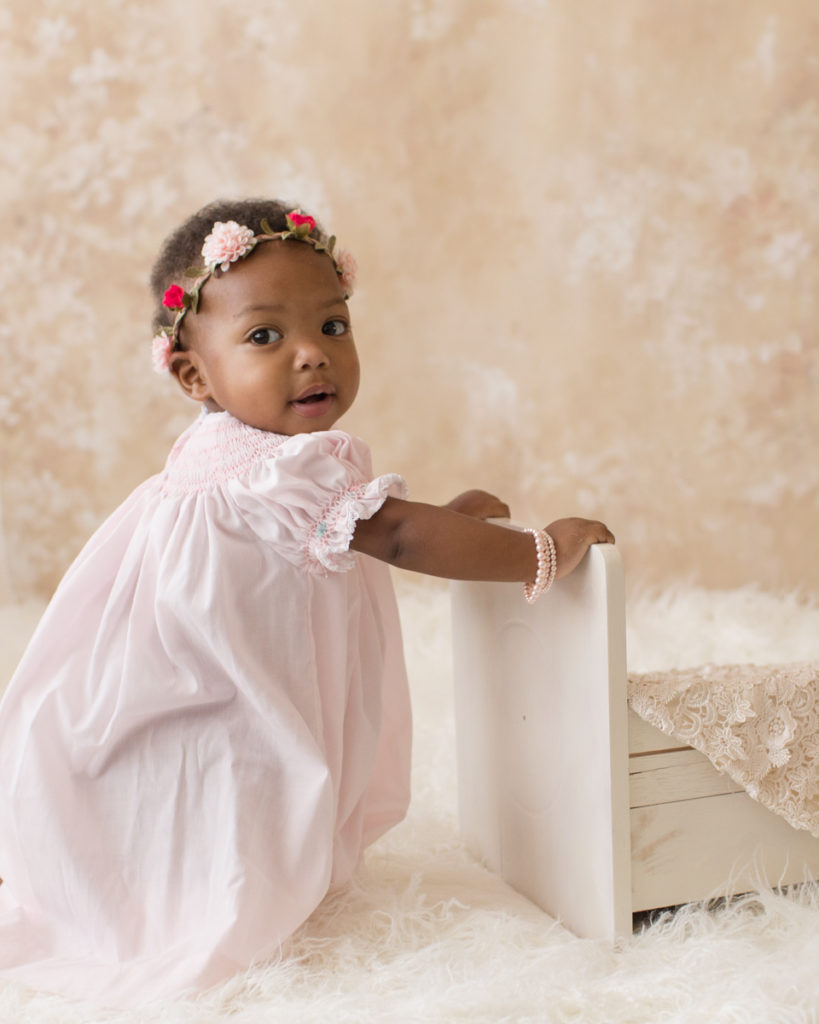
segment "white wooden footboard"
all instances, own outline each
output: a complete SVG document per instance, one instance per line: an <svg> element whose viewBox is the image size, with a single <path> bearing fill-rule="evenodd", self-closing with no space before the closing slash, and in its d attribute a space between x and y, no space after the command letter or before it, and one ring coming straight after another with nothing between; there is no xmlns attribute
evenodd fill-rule
<svg viewBox="0 0 819 1024"><path fill-rule="evenodd" d="M611 544L592 547L578 568L530 606L525 602L521 584L453 583L452 588L456 718L460 819L465 836L493 870L579 935L604 938L631 931L631 902L624 580L620 554Z"/></svg>
<svg viewBox="0 0 819 1024"><path fill-rule="evenodd" d="M620 557L614 546L593 546L579 567L530 607L518 584L456 583L452 585L455 694L460 817L463 834L494 871L581 937L611 937L631 931L632 912L745 891L761 884L784 885L819 876L819 841L763 807L697 752L658 731L627 710L624 577Z"/></svg>

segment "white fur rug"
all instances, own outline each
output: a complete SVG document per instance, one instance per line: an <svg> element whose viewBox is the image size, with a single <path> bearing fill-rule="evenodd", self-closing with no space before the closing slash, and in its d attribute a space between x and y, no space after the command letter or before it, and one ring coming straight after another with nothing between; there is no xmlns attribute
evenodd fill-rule
<svg viewBox="0 0 819 1024"><path fill-rule="evenodd" d="M459 841L456 818L448 602L445 588L433 583L410 584L402 579L400 597L416 716L414 803L408 820L372 848L354 885L326 900L291 942L280 961L253 970L194 1001L169 1003L132 1013L107 1012L24 991L13 984L0 985L0 1022L19 1024L183 1024L311 1024L315 1022L539 1022L621 1024L716 1022L794 1024L819 1020L819 886L807 885L786 895L767 891L710 909L695 905L661 917L615 948L602 942L577 939L478 865ZM767 595L752 589L717 593L689 588L630 601L629 664L634 672L710 662L764 662L819 658L819 601ZM5 680L40 609L34 607L0 608L0 670Z"/></svg>

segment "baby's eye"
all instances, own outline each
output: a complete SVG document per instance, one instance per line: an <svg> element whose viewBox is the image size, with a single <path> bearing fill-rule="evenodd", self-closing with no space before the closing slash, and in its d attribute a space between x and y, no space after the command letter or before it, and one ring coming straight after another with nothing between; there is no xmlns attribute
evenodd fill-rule
<svg viewBox="0 0 819 1024"><path fill-rule="evenodd" d="M331 319L324 324L321 331L326 335L337 336L344 334L350 327L344 319Z"/></svg>
<svg viewBox="0 0 819 1024"><path fill-rule="evenodd" d="M252 344L260 346L270 345L281 339L282 335L275 329L271 328L260 328L253 331L249 336L249 340Z"/></svg>

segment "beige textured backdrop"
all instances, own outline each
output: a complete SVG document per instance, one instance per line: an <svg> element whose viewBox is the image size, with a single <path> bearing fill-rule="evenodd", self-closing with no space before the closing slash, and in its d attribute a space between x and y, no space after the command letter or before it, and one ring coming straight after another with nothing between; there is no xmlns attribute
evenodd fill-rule
<svg viewBox="0 0 819 1024"><path fill-rule="evenodd" d="M364 370L364 388L345 425L371 442L377 469L404 472L416 497L437 502L473 484L500 491L520 518L539 523L570 513L604 516L618 535L632 583L665 585L679 578L713 586L819 587L819 349L816 296L819 273L819 13L814 0L350 0L207 1L5 0L0 11L3 129L0 139L2 394L0 600L48 593L89 532L141 479L160 468L170 443L196 410L150 369L146 279L157 244L178 219L219 194L279 194L317 212L359 259L361 286L353 307Z"/></svg>

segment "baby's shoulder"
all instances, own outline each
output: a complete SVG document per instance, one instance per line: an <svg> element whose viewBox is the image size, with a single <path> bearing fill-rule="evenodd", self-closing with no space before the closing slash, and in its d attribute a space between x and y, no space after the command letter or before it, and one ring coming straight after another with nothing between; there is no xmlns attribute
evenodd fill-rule
<svg viewBox="0 0 819 1024"><path fill-rule="evenodd" d="M216 489L246 474L259 462L277 457L288 437L256 429L245 424L226 413L208 413L203 415L179 437L168 458L163 475L163 492L167 495L180 495L205 492Z"/></svg>
<svg viewBox="0 0 819 1024"><path fill-rule="evenodd" d="M316 460L367 461L369 450L360 440L338 430L292 435L281 435L251 427L225 412L204 414L180 436L169 455L163 475L162 491L165 496L180 496L218 490L234 481L247 478L253 469L261 464L285 459L290 474L303 471L308 478L316 467Z"/></svg>

